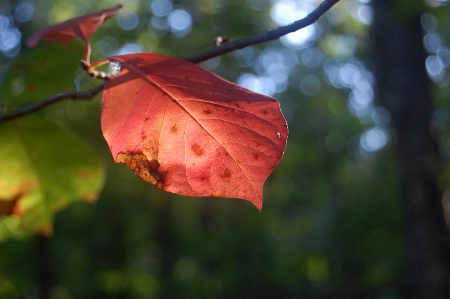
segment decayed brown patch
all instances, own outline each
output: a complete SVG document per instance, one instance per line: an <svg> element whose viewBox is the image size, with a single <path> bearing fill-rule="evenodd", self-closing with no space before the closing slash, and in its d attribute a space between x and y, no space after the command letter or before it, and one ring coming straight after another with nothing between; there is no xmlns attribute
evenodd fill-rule
<svg viewBox="0 0 450 299"><path fill-rule="evenodd" d="M119 153L116 158L116 163L123 163L127 165L133 170L133 172L146 181L152 184L161 189L164 187L164 174L158 171L160 165L157 160L148 160L145 155L141 154L133 153Z"/></svg>
<svg viewBox="0 0 450 299"><path fill-rule="evenodd" d="M213 111L211 109L207 108L203 110L203 113L209 115L210 113L211 115Z"/></svg>
<svg viewBox="0 0 450 299"><path fill-rule="evenodd" d="M195 143L191 146L191 149L195 155L195 156L199 157L204 155L204 150L199 144Z"/></svg>

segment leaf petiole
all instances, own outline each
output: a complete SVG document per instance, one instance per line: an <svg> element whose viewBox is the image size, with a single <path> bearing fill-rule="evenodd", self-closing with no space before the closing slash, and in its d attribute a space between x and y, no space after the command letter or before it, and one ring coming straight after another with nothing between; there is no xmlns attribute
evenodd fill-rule
<svg viewBox="0 0 450 299"><path fill-rule="evenodd" d="M111 75L101 71L95 69L103 65L110 63L110 61L108 57L107 59L103 59L95 62L91 64L87 61L85 60L81 60L81 66L91 77L95 78L99 78L105 80L110 79Z"/></svg>
<svg viewBox="0 0 450 299"><path fill-rule="evenodd" d="M84 61L85 61L89 64L90 64L91 48L91 46L89 40L86 40L85 45L85 50Z"/></svg>

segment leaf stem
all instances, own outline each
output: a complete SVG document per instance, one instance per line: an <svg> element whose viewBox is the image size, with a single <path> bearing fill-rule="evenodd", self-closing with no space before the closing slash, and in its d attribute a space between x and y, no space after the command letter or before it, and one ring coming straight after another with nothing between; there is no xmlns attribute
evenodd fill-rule
<svg viewBox="0 0 450 299"><path fill-rule="evenodd" d="M102 71L99 71L95 69L99 67L106 64L110 62L109 58L105 58L97 61L92 64L90 64L90 62L85 60L81 60L81 66L91 77L106 80L110 78L110 75Z"/></svg>
<svg viewBox="0 0 450 299"><path fill-rule="evenodd" d="M91 46L89 40L86 40L85 45L85 50L84 61L85 61L89 64L90 64L91 48Z"/></svg>

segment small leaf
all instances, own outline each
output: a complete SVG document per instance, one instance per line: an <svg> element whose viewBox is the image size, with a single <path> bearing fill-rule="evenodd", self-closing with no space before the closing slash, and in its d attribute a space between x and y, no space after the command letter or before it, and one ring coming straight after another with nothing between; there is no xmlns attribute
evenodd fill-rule
<svg viewBox="0 0 450 299"><path fill-rule="evenodd" d="M103 22L119 12L123 9L123 5L118 5L117 7L103 10L68 20L64 22L49 27L35 34L27 40L27 45L30 47L34 47L38 44L40 40L52 40L61 42L66 46L71 43L74 38L78 37L84 41L88 41L90 37L103 23Z"/></svg>
<svg viewBox="0 0 450 299"><path fill-rule="evenodd" d="M255 93L223 79L191 63L160 55L147 53L112 57L111 61L120 63L121 67L118 75L108 80L103 95L102 128L104 136L117 163L125 163L138 175L157 187L170 192L191 196L205 196L239 198L251 201L258 209L262 209L262 190L265 180L280 160L285 150L288 132L286 123L276 99Z"/></svg>
<svg viewBox="0 0 450 299"><path fill-rule="evenodd" d="M10 233L14 233L14 229L20 228L21 231L48 234L52 233L52 224L54 213L72 203L80 200L91 201L96 199L104 181L104 172L103 167L94 151L77 137L47 121L33 117L25 117L14 120L0 123L0 138L3 142L0 147L0 207L0 215L4 215L1 223L12 223L18 227L9 227ZM6 237L4 228L0 233L0 241ZM17 225L16 217L20 219L20 225Z"/></svg>

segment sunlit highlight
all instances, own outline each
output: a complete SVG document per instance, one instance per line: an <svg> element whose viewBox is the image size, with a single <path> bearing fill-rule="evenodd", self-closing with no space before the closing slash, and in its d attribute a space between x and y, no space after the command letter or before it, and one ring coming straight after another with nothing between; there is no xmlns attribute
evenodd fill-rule
<svg viewBox="0 0 450 299"><path fill-rule="evenodd" d="M303 18L315 8L310 2L306 1L280 0L273 5L270 13L272 18L275 22L281 26L287 25ZM307 27L301 29L295 32L289 34L282 37L281 40L289 45L294 46L300 46L306 43L312 39L315 35L316 31L315 25L314 24Z"/></svg>

